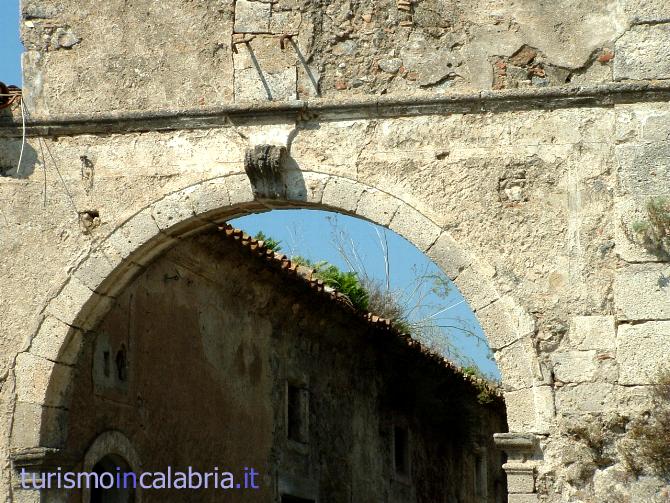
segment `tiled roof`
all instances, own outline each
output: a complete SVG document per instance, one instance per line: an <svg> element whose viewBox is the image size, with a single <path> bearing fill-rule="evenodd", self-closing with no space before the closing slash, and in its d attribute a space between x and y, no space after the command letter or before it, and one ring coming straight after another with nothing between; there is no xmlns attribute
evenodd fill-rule
<svg viewBox="0 0 670 503"><path fill-rule="evenodd" d="M487 381L476 376L464 373L460 367L442 356L430 350L408 334L398 330L391 320L385 319L370 312L363 312L353 306L347 296L337 291L317 278L313 269L294 263L287 257L268 248L263 241L259 241L230 225L226 225L218 228L227 240L234 242L249 253L265 261L268 266L277 270L283 274L303 282L312 289L315 293L341 305L355 316L361 318L375 329L387 332L401 341L410 350L420 352L422 356L459 375L465 380L480 388L484 386L497 395L502 396L500 388Z"/></svg>

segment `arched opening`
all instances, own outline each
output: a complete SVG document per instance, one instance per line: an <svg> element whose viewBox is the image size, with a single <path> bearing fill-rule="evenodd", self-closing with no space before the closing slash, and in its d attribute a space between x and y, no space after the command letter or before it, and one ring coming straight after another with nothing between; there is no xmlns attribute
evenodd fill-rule
<svg viewBox="0 0 670 503"><path fill-rule="evenodd" d="M125 474L132 472L132 468L124 458L116 454L108 454L101 458L92 468L92 472L97 475L99 482L98 486L91 489L90 496L90 503L135 503L135 489L124 484Z"/></svg>
<svg viewBox="0 0 670 503"><path fill-rule="evenodd" d="M506 429L503 402L494 387L469 375L426 346L419 346L403 328L412 326L410 317L401 324L363 310L345 284L332 285L316 276L317 270L279 255L260 242L228 225L187 237L151 262L115 299L107 314L85 336L72 382L64 449L78 459L101 428L124 432L151 473L195 471L205 478L219 470L231 471L238 485L243 467L251 467L265 478L259 489L240 491L240 499L327 501L327 497L376 499L391 491L420 500L445 496L475 502L475 483L455 484L448 481L473 479L479 451L487 452L490 462L485 471L492 473L489 492L494 496L496 484L504 488L503 457L493 444L493 434ZM91 491L91 502L117 502L131 497L126 488L104 487ZM115 457L106 456L92 468L102 480L129 468ZM221 485L212 476L209 487L198 485L187 494L202 501L217 501ZM144 502L184 498L167 482L144 494ZM113 355L111 378L96 368ZM357 281L353 271L337 271L337 277Z"/></svg>
<svg viewBox="0 0 670 503"><path fill-rule="evenodd" d="M63 450L68 439L77 438L75 433L53 425L66 425L71 431L75 406L70 403L70 397L74 396L70 368L80 360L79 347L86 348L92 332L100 337L102 323L114 317L113 309L128 292L134 281L147 274L156 263L192 239L206 239L222 222L244 214L288 206L282 201L257 201L248 189L248 179L236 175L204 183L167 196L138 213L113 232L98 249L79 264L68 282L45 309L46 316L33 341L31 352L19 356L18 365L33 364L35 359L48 358L55 363L49 371L48 386L29 397L22 396L20 384L16 411L39 415L40 437L33 445L50 445ZM451 277L463 275L471 280L463 284L465 298L475 299L477 315L485 319L493 312L504 313L495 332L486 331L489 341L494 336L492 348L514 361L514 366L503 370L503 380L513 384L510 388L523 390L524 383L531 383L527 365L515 356L524 355L522 335L525 326L514 325L513 320L524 313L515 310L513 301L495 294L492 300L481 296L482 288L493 290L481 266L452 240L449 235L412 207L388 194L347 179L304 172L302 182L309 195L298 204L302 207L323 208L360 216L397 231L430 257ZM116 364L117 349L125 343L128 384L107 390L112 394L128 393L140 410L146 400L131 391L134 378L133 362L137 363L130 340L113 340L108 346L110 374L120 381ZM258 377L258 358L253 350L237 348L229 368L249 373L251 380ZM291 480L275 478L274 490L291 497L309 498L313 491L297 492ZM159 276L161 284L188 284L181 272L170 271ZM190 367L178 361L171 373L160 367L164 375L179 375ZM396 382L397 388L404 400L412 395L404 382ZM173 351L156 354L150 364L161 366L161 357L181 354ZM304 385L305 377L299 374L285 376L286 381ZM147 422L149 415L145 412L137 415L139 430ZM348 188L339 194L328 194L329 185ZM463 466L467 473L475 474L474 459ZM359 195L353 205L346 198L349 189ZM222 188L228 188L228 195L211 197L212 192ZM391 442L383 442L389 456L393 455ZM193 395L192 400L207 404L207 398ZM240 420L237 424L255 425L248 417ZM203 194L211 196L206 205L201 203ZM172 323L168 332L178 330L178 323ZM32 398L41 393L44 398L39 402ZM392 432L394 423L391 419L387 431ZM291 313L290 306L284 306L284 313ZM314 189L319 183L322 187L320 192ZM187 317L177 318L172 321L180 322ZM193 201L201 204L194 208Z"/></svg>

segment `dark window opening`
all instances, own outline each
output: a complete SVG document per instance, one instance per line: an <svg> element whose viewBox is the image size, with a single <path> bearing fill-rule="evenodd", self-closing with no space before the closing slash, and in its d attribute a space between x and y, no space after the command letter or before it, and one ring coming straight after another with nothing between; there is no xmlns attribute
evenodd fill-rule
<svg viewBox="0 0 670 503"><path fill-rule="evenodd" d="M485 457L482 455L478 455L475 457L474 472L474 487L476 496L482 498L487 496L487 475L486 471L487 469Z"/></svg>
<svg viewBox="0 0 670 503"><path fill-rule="evenodd" d="M92 471L98 475L105 487L110 486L109 482L113 481L113 486L107 489L100 487L91 487L91 494L90 503L135 503L135 489L132 487L123 487L125 479L130 484L130 477L124 477L124 473L133 472L128 463L122 457L111 454L105 456L94 465ZM102 474L108 474L103 477Z"/></svg>
<svg viewBox="0 0 670 503"><path fill-rule="evenodd" d="M124 345L122 345L120 350L117 353L116 358L116 362L117 374L119 381L124 382L127 380L127 367L126 350Z"/></svg>
<svg viewBox="0 0 670 503"><path fill-rule="evenodd" d="M103 351L103 368L104 376L106 377L110 377L110 355L109 351Z"/></svg>
<svg viewBox="0 0 670 503"><path fill-rule="evenodd" d="M409 436L407 428L400 426L394 426L394 441L393 445L394 457L394 462L395 472L400 475L407 476L409 475Z"/></svg>
<svg viewBox="0 0 670 503"><path fill-rule="evenodd" d="M287 391L287 435L289 439L303 443L308 443L308 391L303 388L289 384Z"/></svg>
<svg viewBox="0 0 670 503"><path fill-rule="evenodd" d="M281 503L316 503L315 500L302 498L290 495L282 495L281 498Z"/></svg>

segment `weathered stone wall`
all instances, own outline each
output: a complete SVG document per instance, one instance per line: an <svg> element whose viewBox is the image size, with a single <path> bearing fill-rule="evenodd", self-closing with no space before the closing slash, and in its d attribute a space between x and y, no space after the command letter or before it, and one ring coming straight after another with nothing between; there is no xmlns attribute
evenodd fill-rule
<svg viewBox="0 0 670 503"><path fill-rule="evenodd" d="M477 391L452 371L411 351L392 335L375 330L363 320L310 289L300 280L291 279L216 233L186 240L153 264L122 293L99 326L88 333L73 373L64 453L74 461L74 470L86 470L85 457L94 440L104 431L121 431L128 439L144 471L186 470L189 465L202 472L229 469L239 474L244 466L259 470L259 491L234 491L224 496L232 501L279 501L280 492L324 502L352 500L430 502L444 497L465 502L483 501L474 495L477 450L487 460L487 501L498 502L506 492L502 467L502 453L493 446L493 433L506 430L501 402L484 407L476 402ZM309 392L307 441L301 444L287 438L286 383L303 385ZM408 428L412 476L404 478L393 471L393 427ZM145 491L141 501L221 501L221 491L198 491ZM118 379L117 356L121 351L126 362L124 379ZM65 501L81 502L80 491L70 491ZM104 374L105 351L110 366Z"/></svg>
<svg viewBox="0 0 670 503"><path fill-rule="evenodd" d="M40 116L61 113L97 113L105 111L192 108L253 100L285 100L358 94L428 93L607 82L670 77L670 61L667 49L670 32L662 22L670 17L664 0L645 1L629 0L584 2L569 0L557 2L525 0L519 2L434 0L405 0L320 2L305 0L227 0L188 2L173 0L162 2L112 0L104 3L74 0L24 0L23 9L24 68L28 82L27 99L33 114Z"/></svg>
<svg viewBox="0 0 670 503"><path fill-rule="evenodd" d="M627 469L617 445L628 436L629 423L649 408L649 387L665 360L670 337L668 265L633 241L632 224L642 218L649 197L669 194L668 133L670 129L668 31L670 12L666 1L621 0L617 2L437 2L430 8L443 15L426 15L431 3L374 5L334 3L319 10L309 3L155 3L24 2L25 84L29 138L20 175L15 174L21 135L19 110L4 116L0 134L0 297L1 456L5 463L0 480L0 494L11 494L9 450L62 445L62 432L42 420L44 410L64 412L60 389L67 383L80 328L92 327L131 276L183 236L235 215L289 205L329 208L361 216L396 230L425 252L453 278L479 317L502 370L510 431L531 435L502 440L510 451L508 466L510 501L609 501L615 498L663 501L661 481L644 472L639 480ZM243 169L244 149L261 144L285 145L290 154L285 198L257 201ZM289 20L291 8L301 13L295 44L305 54L324 99L314 98L290 39L282 48L271 18ZM270 11L269 28L249 41L233 33L233 7L238 26L246 19L238 9ZM268 100L249 48L275 98L308 97L310 101L244 104L247 99ZM295 94L290 75L295 64Z"/></svg>

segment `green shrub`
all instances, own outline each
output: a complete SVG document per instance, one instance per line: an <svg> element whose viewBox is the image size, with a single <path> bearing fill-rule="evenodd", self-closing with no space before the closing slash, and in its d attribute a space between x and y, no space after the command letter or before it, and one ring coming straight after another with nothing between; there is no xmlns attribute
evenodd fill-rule
<svg viewBox="0 0 670 503"><path fill-rule="evenodd" d="M363 311L369 311L369 295L355 272L343 272L336 266L324 261L315 263L303 257L297 256L291 259L293 263L312 268L316 278L321 280L327 285L333 288L346 296L354 307Z"/></svg>
<svg viewBox="0 0 670 503"><path fill-rule="evenodd" d="M646 206L647 220L636 222L631 226L641 244L651 253L662 258L666 259L670 257L670 198L664 197L657 197L649 200Z"/></svg>
<svg viewBox="0 0 670 503"><path fill-rule="evenodd" d="M253 238L259 241L263 241L264 245L271 250L275 252L281 251L281 241L276 240L270 237L265 235L261 230Z"/></svg>
<svg viewBox="0 0 670 503"><path fill-rule="evenodd" d="M625 446L622 453L633 474L640 475L646 471L670 481L670 371L664 371L659 377L658 382L653 388L652 396L653 400L653 407L647 415L634 421L629 431L629 441Z"/></svg>

